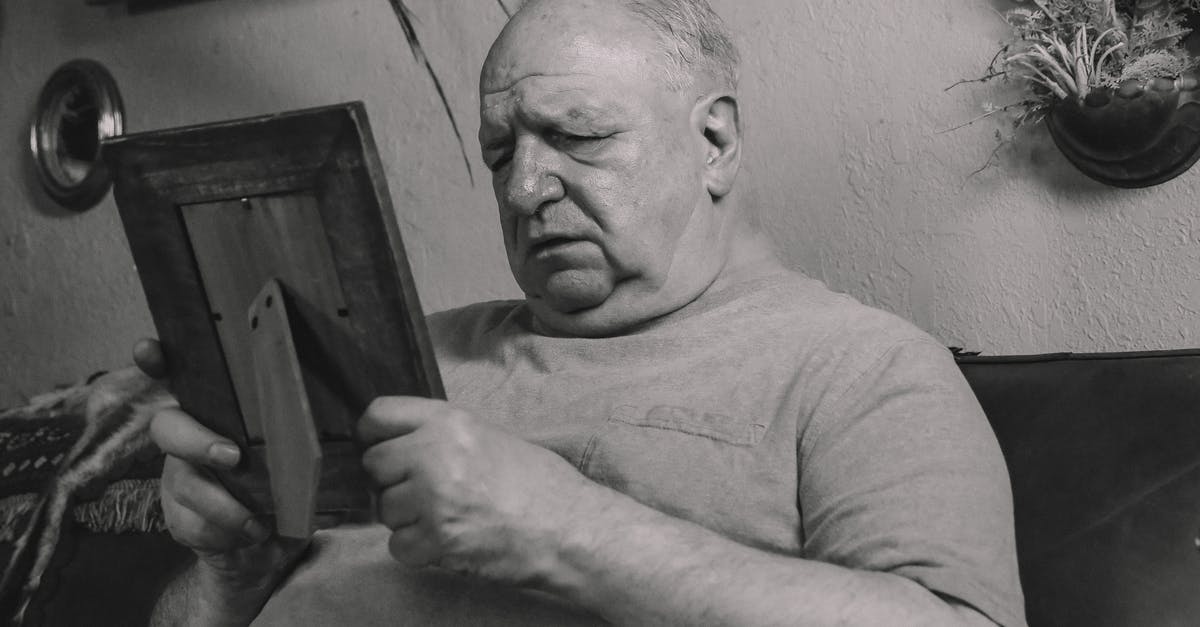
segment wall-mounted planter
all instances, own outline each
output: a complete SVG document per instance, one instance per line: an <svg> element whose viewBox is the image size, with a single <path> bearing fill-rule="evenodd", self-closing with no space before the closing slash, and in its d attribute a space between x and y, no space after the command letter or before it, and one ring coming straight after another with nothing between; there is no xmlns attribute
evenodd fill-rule
<svg viewBox="0 0 1200 627"><path fill-rule="evenodd" d="M1072 164L1089 177L1106 184L1127 188L1147 187L1168 181L1189 169L1200 157L1200 83L1194 75L1186 75L1176 80L1128 81L1118 89L1097 89L1090 92L1082 103L1072 100L1059 101L1046 117L1047 125L1056 144Z"/></svg>

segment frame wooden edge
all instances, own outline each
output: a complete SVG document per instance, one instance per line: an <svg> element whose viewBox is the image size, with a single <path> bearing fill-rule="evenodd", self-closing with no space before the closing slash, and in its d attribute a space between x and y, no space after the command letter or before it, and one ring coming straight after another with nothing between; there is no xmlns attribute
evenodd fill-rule
<svg viewBox="0 0 1200 627"><path fill-rule="evenodd" d="M402 238L384 171L373 137L365 105L361 102L354 102L347 105L361 143L366 161L365 166L370 174L376 199L379 205L393 263L399 275L414 278L409 282L401 282L402 296L406 303L413 303L419 311L424 312L415 285L415 279L406 255L397 253L406 251ZM446 394L437 365L424 314L420 316L412 316L413 308L408 306L409 324L406 328L410 343L417 347L428 393L434 398L447 399Z"/></svg>
<svg viewBox="0 0 1200 627"><path fill-rule="evenodd" d="M124 222L136 221L139 214L152 214L158 222L182 224L181 205L269 194L275 191L295 191L296 186L316 189L321 170L340 142L353 140L364 158L360 176L365 175L371 185L360 185L365 201L375 203L383 231L379 237L387 247L386 256L380 255L381 262L390 262L392 276L396 277L396 294L402 299L405 317L398 332L417 353L417 359L407 358L417 389L430 396L445 399L445 392L408 260L381 162L376 151L365 108L361 101L289 112L122 136L106 142L104 157L116 175L114 193ZM330 121L318 147L309 149L307 160L295 169L304 175L290 180L274 191L270 182L278 175L256 177L233 168L225 171L234 174L223 195L214 195L211 188L197 188L170 180L188 181L186 167L204 167L207 157L190 149L193 138L202 143L214 134L220 139L225 128L232 146L242 125L308 118L315 113ZM262 501L264 485L260 482L245 483L245 474L261 470L264 464L258 449L247 450L247 463L232 475L236 482L223 481L242 502ZM214 322L206 319L208 338L222 364L224 395L232 400L234 411L229 414L237 424L240 444L251 448L243 427L244 421ZM152 255L131 240L130 245L145 289ZM185 233L183 241L192 259L187 274L194 277L196 292L209 304L193 251ZM158 306L150 309L166 348L164 311ZM249 141L269 143L273 138L269 130ZM147 302L154 302L147 289Z"/></svg>

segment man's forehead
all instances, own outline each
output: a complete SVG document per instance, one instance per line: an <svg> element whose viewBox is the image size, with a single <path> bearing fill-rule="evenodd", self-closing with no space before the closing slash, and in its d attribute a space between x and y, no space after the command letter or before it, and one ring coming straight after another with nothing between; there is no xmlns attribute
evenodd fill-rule
<svg viewBox="0 0 1200 627"><path fill-rule="evenodd" d="M579 35L564 43L559 36L542 41L522 43L519 48L490 58L481 75L480 91L484 95L506 91L528 78L550 77L566 80L577 77L580 82L599 79L636 76L645 73L648 77L657 58L652 58L656 51L624 46L619 47L600 42L587 35Z"/></svg>
<svg viewBox="0 0 1200 627"><path fill-rule="evenodd" d="M550 118L562 120L597 121L625 112L625 100L614 86L611 80L601 76L582 74L540 74L524 77L506 89L483 95L481 103L484 120L498 121L512 114L514 109L520 109L522 114L538 118Z"/></svg>
<svg viewBox="0 0 1200 627"><path fill-rule="evenodd" d="M480 94L496 93L508 89L526 77L574 74L616 74L627 75L632 72L645 72L662 60L657 37L648 27L612 2L533 2L524 7L505 28L491 49L480 77Z"/></svg>

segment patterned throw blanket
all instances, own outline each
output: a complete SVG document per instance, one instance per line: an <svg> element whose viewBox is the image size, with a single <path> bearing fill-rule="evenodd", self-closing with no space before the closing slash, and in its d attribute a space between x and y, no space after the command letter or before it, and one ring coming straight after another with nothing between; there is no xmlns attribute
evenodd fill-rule
<svg viewBox="0 0 1200 627"><path fill-rule="evenodd" d="M122 479L134 465L152 467L159 454L147 436L150 417L159 409L175 403L160 385L133 368L97 376L87 383L40 396L25 406L0 412L0 567L4 568L0 582L0 623L24 624L33 599L47 579L65 526L73 522L97 532L155 531L164 529L155 476Z"/></svg>

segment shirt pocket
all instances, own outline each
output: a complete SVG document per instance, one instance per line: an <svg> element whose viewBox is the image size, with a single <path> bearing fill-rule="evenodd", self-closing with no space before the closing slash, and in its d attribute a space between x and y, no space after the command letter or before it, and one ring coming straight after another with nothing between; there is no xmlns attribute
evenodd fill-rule
<svg viewBox="0 0 1200 627"><path fill-rule="evenodd" d="M718 409L700 410L673 404L641 406L624 405L613 408L603 426L592 436L579 468L591 480L623 493L648 506L675 517L692 521L745 544L786 552L796 550L798 522L794 442L770 437L767 423L757 416L741 416Z"/></svg>

